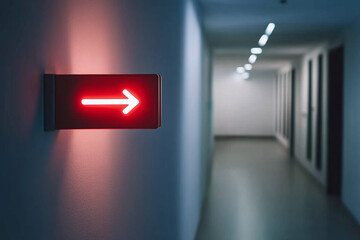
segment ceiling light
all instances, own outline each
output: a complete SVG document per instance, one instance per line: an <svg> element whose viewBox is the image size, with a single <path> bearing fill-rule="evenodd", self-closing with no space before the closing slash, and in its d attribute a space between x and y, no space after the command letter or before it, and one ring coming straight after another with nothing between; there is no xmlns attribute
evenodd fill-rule
<svg viewBox="0 0 360 240"><path fill-rule="evenodd" d="M265 46L268 40L268 36L265 34L263 35L262 35L258 42L259 46L263 47L264 46Z"/></svg>
<svg viewBox="0 0 360 240"><path fill-rule="evenodd" d="M269 36L270 36L275 28L275 24L273 23L269 23L265 31L265 34Z"/></svg>
<svg viewBox="0 0 360 240"><path fill-rule="evenodd" d="M248 60L250 61L248 62L252 64L256 62L257 56L253 54L253 55L250 56Z"/></svg>
<svg viewBox="0 0 360 240"><path fill-rule="evenodd" d="M261 54L262 53L262 49L260 48L252 48L251 51L252 54Z"/></svg>
<svg viewBox="0 0 360 240"><path fill-rule="evenodd" d="M250 76L248 72L246 72L241 75L244 80L250 79L249 78Z"/></svg>
<svg viewBox="0 0 360 240"><path fill-rule="evenodd" d="M245 71L244 67L237 67L236 70L239 74L240 72L240 74L245 72Z"/></svg>
<svg viewBox="0 0 360 240"><path fill-rule="evenodd" d="M245 66L244 66L247 71L253 70L252 69L252 65L250 64L245 64Z"/></svg>

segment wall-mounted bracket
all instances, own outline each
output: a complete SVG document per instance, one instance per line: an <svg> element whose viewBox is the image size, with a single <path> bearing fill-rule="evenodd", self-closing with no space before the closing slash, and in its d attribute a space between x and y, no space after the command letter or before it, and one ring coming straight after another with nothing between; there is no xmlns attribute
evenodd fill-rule
<svg viewBox="0 0 360 240"><path fill-rule="evenodd" d="M66 129L158 129L161 125L161 76L157 74L63 74L59 75L51 74L44 74L44 130L48 131Z"/></svg>
<svg viewBox="0 0 360 240"><path fill-rule="evenodd" d="M44 130L47 131L51 131L55 130L55 74L45 74L44 77L44 100L43 98L44 104Z"/></svg>

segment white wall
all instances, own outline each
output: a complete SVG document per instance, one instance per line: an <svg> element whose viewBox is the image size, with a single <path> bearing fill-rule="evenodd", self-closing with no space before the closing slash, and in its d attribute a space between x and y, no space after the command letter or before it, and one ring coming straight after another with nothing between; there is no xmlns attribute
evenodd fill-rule
<svg viewBox="0 0 360 240"><path fill-rule="evenodd" d="M151 239L162 240L193 239L199 215L203 190L200 183L205 174L200 153L201 135L200 121L204 112L201 91L201 50L204 46L196 11L191 3L178 0L169 1L111 0L19 0L21 1L3 1L0 10L1 23L0 90L0 180L0 239L62 240L66 239L89 240L129 239L134 240ZM43 132L43 76L44 72L62 74L159 73L163 78L163 125L157 130L66 130ZM193 61L189 56L191 50L197 54ZM183 67L188 59L197 69L191 66ZM186 149L186 155L180 156L182 149ZM189 102L182 101L191 95ZM191 77L185 85L185 77ZM187 141L192 142L194 146L187 145Z"/></svg>
<svg viewBox="0 0 360 240"><path fill-rule="evenodd" d="M285 147L289 147L291 131L291 98L292 80L291 71L292 69L290 65L287 65L279 69L276 80L276 104L275 133L277 138Z"/></svg>
<svg viewBox="0 0 360 240"><path fill-rule="evenodd" d="M250 71L250 80L241 80L235 71L237 63L236 60L230 61L222 56L214 58L213 93L213 104L214 108L213 115L213 120L214 134L218 136L273 136L275 133L275 85L276 71L268 70L258 70Z"/></svg>
<svg viewBox="0 0 360 240"><path fill-rule="evenodd" d="M299 62L295 62L293 65L296 71L295 102L295 158L324 186L326 186L327 168L327 91L328 75L327 77L328 68L327 64L328 60L328 44L323 43L306 53ZM323 112L321 113L323 117L322 148L322 169L320 170L316 168L316 153L317 149L316 142L317 118L319 113L317 104L318 94L318 57L321 53L323 56ZM308 125L307 121L308 113L308 89L309 91L308 80L309 72L308 63L311 59L312 63L312 107L313 111L312 128L312 154L311 159L308 159L306 155L307 143L307 129Z"/></svg>
<svg viewBox="0 0 360 240"><path fill-rule="evenodd" d="M185 1L185 21L183 38L184 44L183 67L181 99L181 130L180 135L181 139L180 156L181 161L179 165L180 173L180 186L179 205L181 210L180 219L180 230L179 239L184 240L191 240L195 238L198 224L201 214L201 210L206 188L206 180L209 172L210 152L210 129L208 119L210 110L207 105L210 88L209 87L210 82L208 73L209 69L208 63L209 53L206 47L207 46L201 28L201 22L197 5L191 0Z"/></svg>
<svg viewBox="0 0 360 240"><path fill-rule="evenodd" d="M327 169L327 138L328 134L327 129L327 108L331 106L327 106L328 76L328 51L333 47L342 43L341 39L328 44L323 44L305 54L301 62L293 64L298 72L296 87L296 114L295 155L302 165L326 187ZM360 112L359 108L360 96L360 83L359 79L360 73L359 67L360 63L360 20L350 26L345 33L345 40L344 45L345 49L344 70L344 83L343 148L342 193L342 201L356 219L360 224L360 152L359 148L360 144L360 129L359 125L360 119ZM306 119L307 115L308 75L308 69L307 65L309 60L313 60L313 109L314 113L313 126L313 154L316 150L315 140L316 124L316 118L319 114L317 110L317 98L318 74L317 70L318 64L317 58L319 54L323 54L324 58L323 106L323 148L322 161L323 167L321 171L315 168L314 154L309 162L306 156L306 135L307 123Z"/></svg>
<svg viewBox="0 0 360 240"><path fill-rule="evenodd" d="M360 223L360 123L360 67L360 20L346 30L345 50L345 58L344 99L344 109L343 148L342 196L343 202Z"/></svg>

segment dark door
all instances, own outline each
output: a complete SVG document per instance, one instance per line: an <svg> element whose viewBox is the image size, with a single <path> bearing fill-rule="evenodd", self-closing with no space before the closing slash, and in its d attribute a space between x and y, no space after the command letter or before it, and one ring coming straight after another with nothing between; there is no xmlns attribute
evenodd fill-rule
<svg viewBox="0 0 360 240"><path fill-rule="evenodd" d="M313 132L313 109L312 105L313 105L312 99L313 91L312 84L313 86L312 73L312 62L311 59L308 63L308 104L307 108L308 112L307 119L307 139L306 144L307 142L306 149L306 154L308 161L311 161L312 160L312 156Z"/></svg>
<svg viewBox="0 0 360 240"><path fill-rule="evenodd" d="M317 128L316 135L316 166L317 170L321 171L322 169L322 165L323 137L322 139L323 131L323 56L322 54L318 56L318 80L317 101L317 125L316 123Z"/></svg>
<svg viewBox="0 0 360 240"><path fill-rule="evenodd" d="M292 69L291 72L291 85L290 83L291 89L291 105L290 110L291 114L290 119L290 156L293 157L294 157L295 135L295 83L295 69Z"/></svg>
<svg viewBox="0 0 360 240"><path fill-rule="evenodd" d="M332 195L341 196L342 174L342 156L343 116L342 105L343 107L343 79L344 61L343 57L344 53L343 46L336 48L329 51L329 77L328 122L328 169L327 190L328 194Z"/></svg>

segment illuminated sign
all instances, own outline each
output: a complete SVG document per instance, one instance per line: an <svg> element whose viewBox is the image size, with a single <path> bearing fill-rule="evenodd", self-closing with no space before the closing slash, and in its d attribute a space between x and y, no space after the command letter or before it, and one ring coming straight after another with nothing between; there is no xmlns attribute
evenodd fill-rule
<svg viewBox="0 0 360 240"><path fill-rule="evenodd" d="M155 129L161 126L161 76L156 74L132 75L60 75L46 74L44 80L44 90L45 130L68 129L100 129L109 128L132 129Z"/></svg>
<svg viewBox="0 0 360 240"><path fill-rule="evenodd" d="M123 111L124 114L128 114L133 108L139 104L139 100L134 97L130 92L125 89L123 90L123 94L128 98L124 99L106 99L108 98L100 99L96 99L98 98L92 99L82 99L81 102L84 105L94 106L95 105L102 106L109 105L107 106L116 105L127 105L127 106Z"/></svg>

